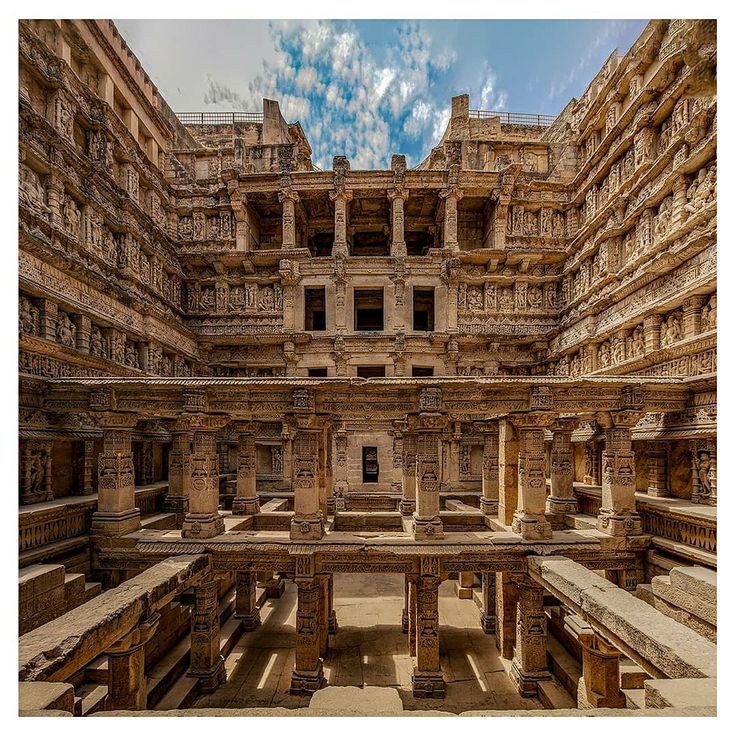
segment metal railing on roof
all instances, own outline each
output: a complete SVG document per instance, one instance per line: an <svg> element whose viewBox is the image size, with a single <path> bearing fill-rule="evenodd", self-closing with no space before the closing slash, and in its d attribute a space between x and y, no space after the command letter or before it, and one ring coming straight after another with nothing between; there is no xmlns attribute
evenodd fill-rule
<svg viewBox="0 0 736 736"><path fill-rule="evenodd" d="M529 125L543 127L550 127L556 118L556 116L537 114L508 112L504 111L474 110L470 110L468 115L472 118L485 119L499 117L502 124L523 125Z"/></svg>
<svg viewBox="0 0 736 736"><path fill-rule="evenodd" d="M185 125L230 125L238 123L263 123L263 112L180 112L176 114L180 122Z"/></svg>

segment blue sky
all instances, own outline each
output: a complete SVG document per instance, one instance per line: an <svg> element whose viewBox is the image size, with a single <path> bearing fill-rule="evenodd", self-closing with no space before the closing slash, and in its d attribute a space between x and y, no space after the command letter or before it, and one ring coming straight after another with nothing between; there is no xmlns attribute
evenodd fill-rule
<svg viewBox="0 0 736 736"><path fill-rule="evenodd" d="M353 168L388 168L392 153L405 153L410 166L420 162L438 141L447 122L451 96L469 92L471 108L558 114L571 98L580 94L614 48L625 54L646 25L646 20L347 21L193 21L117 20L118 28L174 111L227 110L261 111L261 97L278 99L287 121L300 120L312 146L314 162L322 168L330 168L333 155L347 154Z"/></svg>

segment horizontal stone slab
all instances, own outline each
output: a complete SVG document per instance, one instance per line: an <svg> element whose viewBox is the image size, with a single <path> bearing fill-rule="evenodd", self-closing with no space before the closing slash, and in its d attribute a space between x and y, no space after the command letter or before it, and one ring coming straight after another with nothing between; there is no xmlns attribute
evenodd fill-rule
<svg viewBox="0 0 736 736"><path fill-rule="evenodd" d="M19 681L62 681L103 652L147 617L172 600L174 596L193 584L208 570L209 558L205 555L184 555L170 558L158 563L115 588L107 591L60 617L22 636L19 641Z"/></svg>
<svg viewBox="0 0 736 736"><path fill-rule="evenodd" d="M717 704L717 687L716 678L687 678L685 679L657 680L648 680L644 682L645 698L645 705L647 709L668 708L706 707L715 709Z"/></svg>
<svg viewBox="0 0 736 736"><path fill-rule="evenodd" d="M636 592L637 597L644 601L669 617L687 626L702 636L715 643L717 638L717 632L716 627L689 613L669 603L665 600L655 595L650 584L638 584Z"/></svg>
<svg viewBox="0 0 736 736"><path fill-rule="evenodd" d="M717 610L716 605L708 602L673 585L669 576L655 576L651 582L653 593L669 603L715 626L717 622Z"/></svg>
<svg viewBox="0 0 736 736"><path fill-rule="evenodd" d="M670 581L673 586L714 605L717 603L717 576L716 571L699 566L686 567L682 566L674 567L670 570Z"/></svg>

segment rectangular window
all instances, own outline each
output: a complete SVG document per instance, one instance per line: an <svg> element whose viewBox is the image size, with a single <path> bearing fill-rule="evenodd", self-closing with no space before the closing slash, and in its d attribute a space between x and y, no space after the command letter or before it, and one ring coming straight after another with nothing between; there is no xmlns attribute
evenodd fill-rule
<svg viewBox="0 0 736 736"><path fill-rule="evenodd" d="M362 378L385 377L385 365L369 365L365 366L357 366L357 376Z"/></svg>
<svg viewBox="0 0 736 736"><path fill-rule="evenodd" d="M305 324L304 329L307 331L326 331L326 305L325 286L320 287L305 287L304 293L305 297Z"/></svg>
<svg viewBox="0 0 736 736"><path fill-rule="evenodd" d="M434 375L434 371L433 367L421 366L414 365L412 368L412 377L430 377Z"/></svg>
<svg viewBox="0 0 736 736"><path fill-rule="evenodd" d="M362 448L362 475L364 483L377 483L379 478L379 468L377 447L369 447L367 446Z"/></svg>
<svg viewBox="0 0 736 736"><path fill-rule="evenodd" d="M356 289L354 292L354 329L357 331L384 331L383 287L374 289Z"/></svg>
<svg viewBox="0 0 736 736"><path fill-rule="evenodd" d="M318 367L316 368L308 368L308 377L328 377L328 369L325 367Z"/></svg>
<svg viewBox="0 0 736 736"><path fill-rule="evenodd" d="M423 288L415 287L413 290L413 329L416 331L434 331L434 314L435 310L434 303L434 288Z"/></svg>

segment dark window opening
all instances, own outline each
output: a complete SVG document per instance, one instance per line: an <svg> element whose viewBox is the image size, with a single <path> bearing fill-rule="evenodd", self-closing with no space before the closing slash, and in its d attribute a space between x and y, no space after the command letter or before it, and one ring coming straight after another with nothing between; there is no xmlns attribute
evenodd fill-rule
<svg viewBox="0 0 736 736"><path fill-rule="evenodd" d="M316 368L308 368L308 377L328 377L328 369L325 367L318 367Z"/></svg>
<svg viewBox="0 0 736 736"><path fill-rule="evenodd" d="M370 365L366 366L357 366L357 376L362 378L385 377L385 366L381 365Z"/></svg>
<svg viewBox="0 0 736 736"><path fill-rule="evenodd" d="M405 240L407 248L407 255L412 256L420 256L427 255L428 251L432 246L433 242L432 236L428 232L422 231L414 231L410 232L405 232Z"/></svg>
<svg viewBox="0 0 736 736"><path fill-rule="evenodd" d="M377 483L379 478L379 468L377 447L362 447L362 475L364 483Z"/></svg>
<svg viewBox="0 0 736 736"><path fill-rule="evenodd" d="M329 231L327 232L319 232L309 236L308 239L308 248L312 257L330 257L332 254L332 249L334 241L334 232Z"/></svg>
<svg viewBox="0 0 736 736"><path fill-rule="evenodd" d="M383 288L377 289L356 289L354 293L354 309L355 331L382 331L384 327Z"/></svg>
<svg viewBox="0 0 736 736"><path fill-rule="evenodd" d="M325 287L305 287L305 325L304 329L308 331L326 331L326 306Z"/></svg>
<svg viewBox="0 0 736 736"><path fill-rule="evenodd" d="M416 331L434 331L434 288L414 288L413 293L413 329Z"/></svg>
<svg viewBox="0 0 736 736"><path fill-rule="evenodd" d="M421 366L414 365L412 368L412 377L430 377L434 375L434 367Z"/></svg>
<svg viewBox="0 0 736 736"><path fill-rule="evenodd" d="M386 256L390 255L390 248L388 236L381 232L355 232L352 237L352 247L351 252L353 256Z"/></svg>

